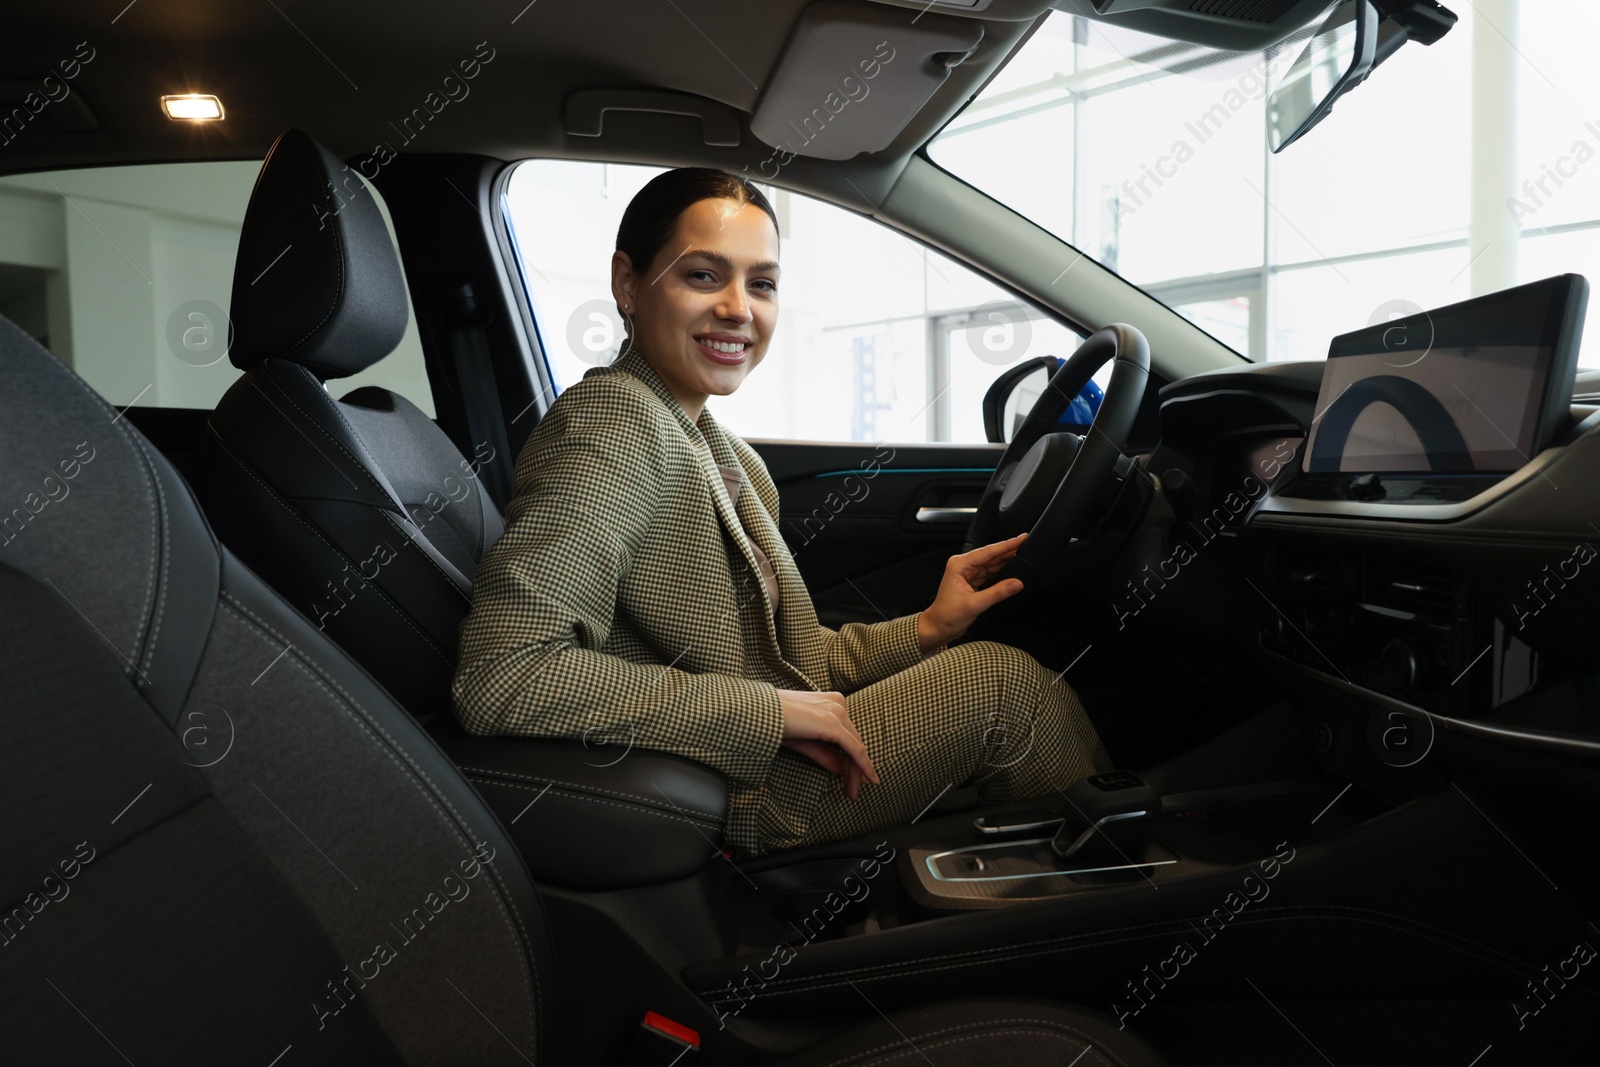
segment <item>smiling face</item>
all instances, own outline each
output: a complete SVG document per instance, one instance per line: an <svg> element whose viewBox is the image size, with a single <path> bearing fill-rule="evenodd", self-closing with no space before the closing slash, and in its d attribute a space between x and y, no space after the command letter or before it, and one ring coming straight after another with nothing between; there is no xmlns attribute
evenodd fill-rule
<svg viewBox="0 0 1600 1067"><path fill-rule="evenodd" d="M681 214L673 235L646 269L637 271L624 252L613 256L613 294L633 322L632 341L659 375L692 421L697 420L708 395L731 395L764 356L776 325L779 241L774 223L760 207L729 198L698 200Z"/></svg>

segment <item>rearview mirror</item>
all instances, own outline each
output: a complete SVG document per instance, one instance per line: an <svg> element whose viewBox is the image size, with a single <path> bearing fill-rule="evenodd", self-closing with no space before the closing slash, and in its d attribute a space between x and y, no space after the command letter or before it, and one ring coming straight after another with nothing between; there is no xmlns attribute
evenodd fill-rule
<svg viewBox="0 0 1600 1067"><path fill-rule="evenodd" d="M1269 146L1274 153L1280 152L1330 114L1335 100L1366 79L1377 59L1379 14L1371 0L1344 0L1326 18L1267 100Z"/></svg>

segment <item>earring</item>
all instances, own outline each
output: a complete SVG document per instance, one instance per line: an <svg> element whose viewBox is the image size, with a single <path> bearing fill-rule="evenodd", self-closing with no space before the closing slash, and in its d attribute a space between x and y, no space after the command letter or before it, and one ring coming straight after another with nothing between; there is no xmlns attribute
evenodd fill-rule
<svg viewBox="0 0 1600 1067"><path fill-rule="evenodd" d="M625 334L623 343L616 358L620 359L632 350L632 322L629 318L628 328ZM631 305L623 307L623 313L626 315L631 312Z"/></svg>

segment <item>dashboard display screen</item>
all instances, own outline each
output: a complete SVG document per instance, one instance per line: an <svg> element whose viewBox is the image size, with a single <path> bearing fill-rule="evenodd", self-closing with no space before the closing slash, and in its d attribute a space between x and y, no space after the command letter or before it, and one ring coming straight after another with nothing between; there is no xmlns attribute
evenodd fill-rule
<svg viewBox="0 0 1600 1067"><path fill-rule="evenodd" d="M1549 442L1548 416L1566 414L1588 284L1579 276L1564 275L1430 311L1419 312L1333 338L1309 435L1305 467L1306 472L1506 473L1519 469Z"/></svg>

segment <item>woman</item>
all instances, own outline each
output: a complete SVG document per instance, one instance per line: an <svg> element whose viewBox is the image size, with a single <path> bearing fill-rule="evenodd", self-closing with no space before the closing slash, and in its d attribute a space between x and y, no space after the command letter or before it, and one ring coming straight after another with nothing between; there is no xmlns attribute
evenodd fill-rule
<svg viewBox="0 0 1600 1067"><path fill-rule="evenodd" d="M715 170L687 168L661 174L640 190L623 215L612 263L612 289L629 331L617 361L590 370L559 397L522 448L504 533L480 564L453 687L458 718L474 734L572 736L614 747L596 757L610 763L633 746L676 752L717 769L731 780L727 841L745 855L825 841L916 818L946 789L971 779L987 802L1050 793L1111 764L1074 691L1025 652L986 640L946 648L989 606L1021 590L1017 579L987 586L988 577L1015 553L1026 534L950 558L934 601L918 613L878 623L823 627L777 527L779 496L759 455L713 420L705 400L734 392L764 356L777 324L780 244L776 216L763 194L747 181Z"/></svg>

